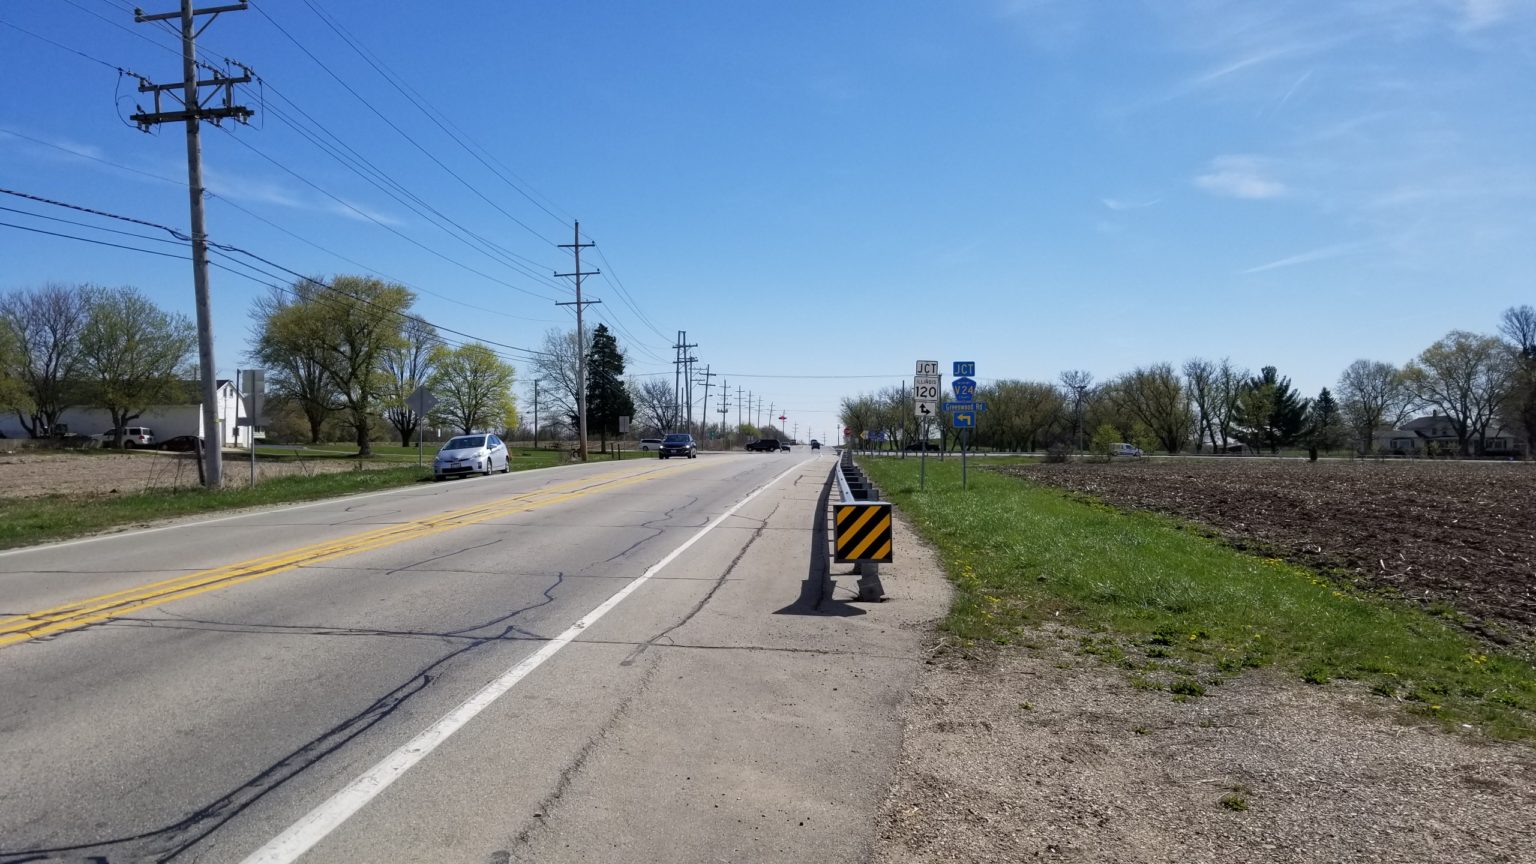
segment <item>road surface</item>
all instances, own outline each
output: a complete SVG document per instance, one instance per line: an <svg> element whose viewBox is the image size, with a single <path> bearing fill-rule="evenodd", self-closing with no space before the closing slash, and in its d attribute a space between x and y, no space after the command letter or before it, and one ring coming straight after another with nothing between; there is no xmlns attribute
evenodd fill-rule
<svg viewBox="0 0 1536 864"><path fill-rule="evenodd" d="M885 580L892 603L853 605L850 576L826 589L825 498L832 456L794 454L705 454L695 460L635 459L437 484L0 554L0 861L328 861L853 861L862 859L901 735L895 711L916 677L926 625L943 612L944 588L934 571Z"/></svg>

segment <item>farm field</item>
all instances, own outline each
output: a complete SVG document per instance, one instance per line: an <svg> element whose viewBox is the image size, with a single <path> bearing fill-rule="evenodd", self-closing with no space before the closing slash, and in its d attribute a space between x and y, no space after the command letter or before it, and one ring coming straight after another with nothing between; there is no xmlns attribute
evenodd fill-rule
<svg viewBox="0 0 1536 864"><path fill-rule="evenodd" d="M1319 569L1345 573L1360 587L1389 589L1439 612L1454 610L1453 619L1493 642L1528 649L1536 642L1536 466L1516 463L1294 462L1234 459L1016 465L995 469L1048 486L1093 497L1120 508L1160 512L1210 529L1237 548Z"/></svg>

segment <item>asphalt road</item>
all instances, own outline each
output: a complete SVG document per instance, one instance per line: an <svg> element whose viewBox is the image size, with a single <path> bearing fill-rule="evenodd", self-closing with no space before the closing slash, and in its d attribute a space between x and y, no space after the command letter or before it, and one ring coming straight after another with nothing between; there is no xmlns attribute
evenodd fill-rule
<svg viewBox="0 0 1536 864"><path fill-rule="evenodd" d="M857 861L864 857L901 735L896 709L916 677L926 626L942 612L945 588L932 566L885 569L889 603L850 604L852 582L822 556L830 457L804 452L604 463L445 483L0 554L0 862L39 861Z"/></svg>

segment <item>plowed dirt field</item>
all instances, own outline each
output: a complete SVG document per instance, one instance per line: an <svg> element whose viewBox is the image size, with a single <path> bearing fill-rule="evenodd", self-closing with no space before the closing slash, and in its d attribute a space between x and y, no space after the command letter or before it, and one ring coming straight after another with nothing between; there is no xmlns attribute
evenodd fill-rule
<svg viewBox="0 0 1536 864"><path fill-rule="evenodd" d="M1428 606L1453 609L1469 629L1500 644L1536 648L1536 465L1518 463L1316 462L1230 458L1027 465L996 468L1038 483L1089 496L1121 508L1157 511L1212 530L1233 545L1322 570L1345 574L1362 587L1389 589Z"/></svg>

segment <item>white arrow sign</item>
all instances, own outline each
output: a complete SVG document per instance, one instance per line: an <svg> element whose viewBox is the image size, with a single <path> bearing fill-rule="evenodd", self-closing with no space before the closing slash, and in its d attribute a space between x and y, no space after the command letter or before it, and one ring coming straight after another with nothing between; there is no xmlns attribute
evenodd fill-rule
<svg viewBox="0 0 1536 864"><path fill-rule="evenodd" d="M937 405L936 401L917 400L915 404L915 415L920 418L925 418L937 415Z"/></svg>

